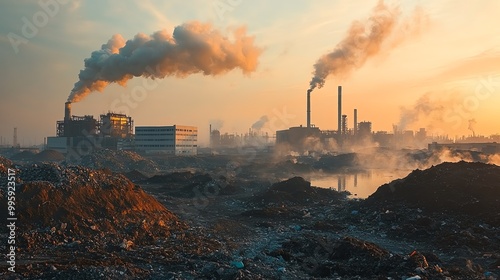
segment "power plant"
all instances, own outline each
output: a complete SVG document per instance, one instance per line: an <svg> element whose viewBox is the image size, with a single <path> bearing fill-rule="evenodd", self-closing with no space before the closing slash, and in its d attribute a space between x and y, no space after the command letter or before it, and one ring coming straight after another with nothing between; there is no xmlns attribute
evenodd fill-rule
<svg viewBox="0 0 500 280"><path fill-rule="evenodd" d="M120 114L109 112L106 114L101 114L98 122L92 115L76 116L71 114L72 102L66 102L64 108L64 119L56 122L56 137L47 137L47 148L59 151L63 153L67 153L71 150L93 150L99 148L105 148L114 150L130 148L133 141L133 119L124 114Z"/></svg>
<svg viewBox="0 0 500 280"><path fill-rule="evenodd" d="M354 143L362 136L358 134L357 109L354 109L354 128L350 131L347 124L347 115L342 114L342 86L338 86L337 91L338 108L337 113L337 130L321 130L311 122L311 89L307 89L306 108L306 127L292 127L286 130L281 130L276 132L276 144L279 145L285 144L290 146L293 150L302 151L319 148L326 149L331 148L333 143L338 147L342 146L346 140L349 143ZM362 135L366 138L366 133Z"/></svg>

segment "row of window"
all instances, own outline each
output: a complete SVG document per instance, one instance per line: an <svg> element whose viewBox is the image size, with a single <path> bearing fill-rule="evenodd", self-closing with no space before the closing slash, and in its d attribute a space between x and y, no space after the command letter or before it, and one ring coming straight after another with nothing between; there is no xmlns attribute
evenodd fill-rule
<svg viewBox="0 0 500 280"><path fill-rule="evenodd" d="M137 145L138 148L155 147L165 147L169 148L178 147L197 147L197 145L150 145L144 144L146 145Z"/></svg>
<svg viewBox="0 0 500 280"><path fill-rule="evenodd" d="M136 142L146 142L159 141L157 142L168 141L172 142L175 140L173 139L163 139L155 138L153 139L136 139Z"/></svg>
<svg viewBox="0 0 500 280"><path fill-rule="evenodd" d="M150 129L141 128L137 127L136 129L136 133L139 132L161 132L170 131L174 131L173 128L148 128Z"/></svg>
<svg viewBox="0 0 500 280"><path fill-rule="evenodd" d="M172 136L175 134L173 133L136 133L136 136L142 137L143 136Z"/></svg>
<svg viewBox="0 0 500 280"><path fill-rule="evenodd" d="M138 133L135 135L139 137L146 136L172 136L175 134L173 133L144 133L140 132L142 133ZM197 136L197 134L191 134L177 133L176 136Z"/></svg>
<svg viewBox="0 0 500 280"><path fill-rule="evenodd" d="M172 148L176 145L150 145L144 144L146 145L138 145L136 146L140 148L145 147L172 147Z"/></svg>

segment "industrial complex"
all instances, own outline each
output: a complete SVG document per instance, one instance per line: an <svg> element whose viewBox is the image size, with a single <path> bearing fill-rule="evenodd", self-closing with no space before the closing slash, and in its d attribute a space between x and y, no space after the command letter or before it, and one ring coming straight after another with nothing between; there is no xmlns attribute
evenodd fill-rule
<svg viewBox="0 0 500 280"><path fill-rule="evenodd" d="M371 121L358 121L358 110L353 108L351 125L342 105L342 86L338 86L336 130L322 130L314 125L311 119L311 90L307 90L306 101L306 125L275 131L262 130L263 123L249 129L246 134L224 133L210 125L209 136L210 141L208 147L198 147L198 128L194 126L173 124L157 126L135 126L132 117L120 113L110 112L100 115L98 120L91 115L77 116L71 114L71 102L65 102L64 119L56 122L56 136L47 137L42 149L54 150L66 155L80 155L101 149L136 151L143 154L194 155L201 153L234 154L249 149L263 153L268 153L276 149L283 151L296 152L300 154L315 151L334 153L350 152L359 148L376 147L440 150L440 149L459 150L473 150L486 153L500 153L500 135L494 135L489 137L479 136L466 137L451 139L447 136L429 135L424 127L417 131L403 130L394 125L392 131L373 131ZM17 137L18 130L14 128L13 146L0 145L4 148L22 149Z"/></svg>

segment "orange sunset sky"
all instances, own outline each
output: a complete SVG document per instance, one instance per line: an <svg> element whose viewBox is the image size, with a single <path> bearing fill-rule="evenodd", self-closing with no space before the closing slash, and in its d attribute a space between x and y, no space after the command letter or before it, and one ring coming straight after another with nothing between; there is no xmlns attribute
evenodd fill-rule
<svg viewBox="0 0 500 280"><path fill-rule="evenodd" d="M43 143L43 137L55 136L55 122L63 118L64 104L78 79L78 72L84 68L84 60L116 34L120 34L126 40L131 39L138 33L152 34L161 29L171 35L175 27L193 21L208 24L230 39L234 30L244 26L247 36L253 38L252 45L260 50L256 68L246 74L238 67L216 77L194 73L184 77L170 76L152 81L143 77L133 77L124 87L112 82L100 92L93 92L72 106L74 115L98 115L112 110L131 115L136 125L198 125L200 146L208 142L209 124L225 133L244 133L264 115L270 120L261 130L272 133L277 129L306 124L306 91L313 76L314 64L324 55L332 52L347 35L353 23L362 24L368 22L374 8L379 4L379 0L257 1L240 0L104 1L40 1L51 4L48 11L38 1L2 1L0 9L0 134L3 143L12 143L13 128L17 126L20 144L25 146ZM343 85L343 109L352 128L352 109L358 108L358 121L371 121L374 131L392 131L393 123L413 131L425 126L431 134L446 134L451 137L471 134L468 121L473 119L475 134L488 135L500 133L500 38L498 34L500 2L495 0L473 1L423 1L384 1L395 13L396 26L376 52L348 73L327 76L324 87L312 91L312 123L323 129L335 129L337 124L337 85ZM123 98L131 95L136 87L147 87L146 93L128 104ZM34 25L36 30L24 34L26 22Z"/></svg>

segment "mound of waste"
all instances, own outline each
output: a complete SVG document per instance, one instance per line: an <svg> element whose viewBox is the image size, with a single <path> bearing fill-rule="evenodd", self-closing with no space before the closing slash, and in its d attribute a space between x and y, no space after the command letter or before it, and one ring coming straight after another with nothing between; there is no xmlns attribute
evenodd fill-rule
<svg viewBox="0 0 500 280"><path fill-rule="evenodd" d="M46 161L50 161L59 162L65 160L65 156L61 153L57 151L53 150L45 150L33 156L32 160L41 162Z"/></svg>
<svg viewBox="0 0 500 280"><path fill-rule="evenodd" d="M35 152L28 150L26 150L15 154L10 157L13 160L25 161L29 161L33 160L33 159L36 154Z"/></svg>
<svg viewBox="0 0 500 280"><path fill-rule="evenodd" d="M293 178L273 184L270 188L252 198L252 203L263 205L281 205L285 204L290 205L298 205L312 203L321 203L334 201L346 198L346 193L341 193L331 189L319 188L310 185L312 184L301 177L293 177Z"/></svg>
<svg viewBox="0 0 500 280"><path fill-rule="evenodd" d="M159 237L168 237L172 231L181 229L186 226L173 214L154 198L135 185L122 175L113 173L108 170L95 170L78 166L71 166L65 167L51 163L21 166L16 171L16 213L18 220L23 221L19 225L19 232L25 240L21 243L28 248L60 243L67 244L74 242L93 242L98 243L103 241L118 246L126 239L125 247L135 243L148 243ZM2 207L6 207L6 202L2 199ZM8 175L3 171L2 178Z"/></svg>
<svg viewBox="0 0 500 280"><path fill-rule="evenodd" d="M175 172L167 174L155 175L145 181L145 183L162 185L162 192L168 192L171 196L182 197L196 197L203 193L205 194L218 195L231 195L243 191L243 189L230 183L226 177L222 176L214 177L207 173L201 173L187 171L183 172Z"/></svg>
<svg viewBox="0 0 500 280"><path fill-rule="evenodd" d="M497 216L500 203L500 167L495 165L473 162L466 162L462 161L455 163L443 163L425 170L415 170L406 177L382 186L366 200L367 205L381 205L402 204L413 207L418 207L431 212L443 212L479 216Z"/></svg>
<svg viewBox="0 0 500 280"><path fill-rule="evenodd" d="M283 242L280 247L269 253L269 255L282 258L288 263L295 263L311 276L330 279L445 279L445 275L450 273L443 270L441 261L432 254L423 254L417 251L410 252L406 255L394 254L375 244L367 241L348 236L341 238L333 238L311 234L304 234ZM470 273L476 276L477 273ZM421 278L425 276L430 278Z"/></svg>
<svg viewBox="0 0 500 280"><path fill-rule="evenodd" d="M82 156L80 164L87 167L95 169L101 169L106 168L116 172L126 172L135 170L146 173L155 173L159 169L156 163L143 157L135 152L130 151L116 150L103 149L101 150L97 150L88 155Z"/></svg>
<svg viewBox="0 0 500 280"><path fill-rule="evenodd" d="M149 177L142 173L136 170L131 170L131 171L123 173L121 174L123 175L133 182L136 182L145 180L149 178Z"/></svg>

